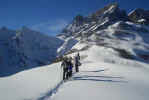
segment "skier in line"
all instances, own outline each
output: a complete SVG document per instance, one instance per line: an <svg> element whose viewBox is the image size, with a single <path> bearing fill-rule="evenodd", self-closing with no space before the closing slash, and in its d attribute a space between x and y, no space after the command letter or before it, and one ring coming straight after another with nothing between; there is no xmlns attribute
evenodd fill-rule
<svg viewBox="0 0 149 100"><path fill-rule="evenodd" d="M78 53L74 58L74 64L76 72L79 72L79 68L80 64L81 64L79 60L80 60L80 54Z"/></svg>
<svg viewBox="0 0 149 100"><path fill-rule="evenodd" d="M63 80L66 80L67 78L68 68L67 63L67 59L69 58L65 57L62 62L61 66L63 69Z"/></svg>
<svg viewBox="0 0 149 100"><path fill-rule="evenodd" d="M68 69L67 78L67 79L71 77L72 77L72 68L73 70L72 58L70 57L67 62Z"/></svg>
<svg viewBox="0 0 149 100"><path fill-rule="evenodd" d="M80 59L80 55L79 51L77 55L78 59L79 61Z"/></svg>

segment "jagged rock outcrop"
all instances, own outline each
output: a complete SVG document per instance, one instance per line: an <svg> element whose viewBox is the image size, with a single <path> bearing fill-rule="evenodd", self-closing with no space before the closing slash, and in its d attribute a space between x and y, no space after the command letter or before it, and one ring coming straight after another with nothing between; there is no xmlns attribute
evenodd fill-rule
<svg viewBox="0 0 149 100"><path fill-rule="evenodd" d="M146 10L139 8L135 10L130 13L129 12L129 16L128 14L130 20L136 23L147 25L149 25L149 10Z"/></svg>
<svg viewBox="0 0 149 100"><path fill-rule="evenodd" d="M99 19L103 18L108 17L109 19L114 21L115 20L125 20L123 21L128 20L127 14L125 10L121 10L119 7L118 3L117 2L113 2L115 3L112 3L108 5L101 9L100 9L91 15L92 16L95 18L101 18Z"/></svg>

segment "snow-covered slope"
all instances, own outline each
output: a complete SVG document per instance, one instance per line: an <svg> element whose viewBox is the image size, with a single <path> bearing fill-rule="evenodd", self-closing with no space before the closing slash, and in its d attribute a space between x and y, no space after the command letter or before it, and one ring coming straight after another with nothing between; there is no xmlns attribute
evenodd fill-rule
<svg viewBox="0 0 149 100"><path fill-rule="evenodd" d="M0 73L0 77L3 76L7 76L25 69L30 69L30 68L48 64L50 64L52 60L56 58L57 54L57 49L62 45L63 41L57 38L44 35L44 34L34 31L31 30L25 27L22 28L22 29L15 31L11 31L7 29L4 29L4 28L0 30L1 35L2 35L0 39L1 39L0 44L0 60L1 58L0 65L0 69L1 67Z"/></svg>
<svg viewBox="0 0 149 100"><path fill-rule="evenodd" d="M57 49L59 50L57 50L58 56L60 56L64 55L67 51L71 50L74 45L78 42L76 39L72 38L68 38L66 39L65 40L65 41L61 47Z"/></svg>
<svg viewBox="0 0 149 100"><path fill-rule="evenodd" d="M5 100L10 100L8 99L15 100L77 100L100 100L98 99L107 100L144 100L148 100L149 96L148 97L149 87L148 89L149 79L148 81L149 69L148 64L143 63L136 61L131 60L120 57L118 53L112 49L101 46L91 44L81 43L77 43L73 48L77 49L81 49L87 46L85 45L91 45L88 49L80 52L82 66L80 66L80 72L74 74L71 80L65 82L65 83L61 82L62 78L62 70L60 66L61 63L54 64L44 67L37 68L19 73L15 75L3 78L0 78L0 99ZM68 55L68 56L72 56L76 53Z"/></svg>
<svg viewBox="0 0 149 100"><path fill-rule="evenodd" d="M36 100L41 97L42 97L48 92L55 88L62 79L61 75L62 73L61 67L58 66L61 64L57 63L59 64L53 64L53 65L36 68L27 71L21 72L11 76L2 78L0 76L0 100Z"/></svg>
<svg viewBox="0 0 149 100"><path fill-rule="evenodd" d="M117 3L113 3L108 5L94 13L86 17L80 16L79 17L80 20L74 19L71 24L68 25L64 30L58 37L65 39L71 38L72 37L78 40L78 41L71 49L75 50L80 53L82 61L82 66L80 66L80 72L75 74L71 80L65 83L60 87L58 92L54 95L48 98L44 99L45 100L88 100L145 100L149 99L148 91L149 93L149 86L148 88L149 81L147 76L149 75L149 28L147 22L148 18L142 16L148 16L148 12L139 12L138 11L139 15L135 13L135 11L127 15L125 11L120 9ZM76 54L72 52L72 54L67 55L69 56L73 56ZM137 22L131 19L137 17Z"/></svg>
<svg viewBox="0 0 149 100"><path fill-rule="evenodd" d="M148 91L149 93L149 88L148 86L149 82L148 77L149 73L149 69L148 64L141 63L139 62L126 59L119 57L117 52L116 52L112 49L100 46L98 46L92 45L88 50L82 51L80 53L82 61L82 66L80 66L80 72L75 74L71 80L63 84L58 90L56 94L48 98L44 99L45 100L97 100L147 100L149 99ZM73 48L81 49L80 47L84 48L85 44L79 44L79 43Z"/></svg>

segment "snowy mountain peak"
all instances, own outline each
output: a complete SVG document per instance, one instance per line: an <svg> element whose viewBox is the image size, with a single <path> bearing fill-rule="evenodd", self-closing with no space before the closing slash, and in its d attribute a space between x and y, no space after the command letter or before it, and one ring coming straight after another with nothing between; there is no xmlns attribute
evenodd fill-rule
<svg viewBox="0 0 149 100"><path fill-rule="evenodd" d="M102 19L106 17L109 17L110 20L128 20L127 15L125 11L126 10L121 10L119 7L118 3L117 2L113 2L115 3L112 3L108 5L103 8L100 9L91 15L93 17L97 17L101 19L102 17Z"/></svg>
<svg viewBox="0 0 149 100"><path fill-rule="evenodd" d="M147 10L139 9L137 9L132 12L128 15L127 15L125 10L121 10L116 2L108 5L94 13L86 17L79 16L79 17L65 28L62 34L58 35L58 37L59 37L66 40L66 39L73 38L79 41L78 44L83 42L87 43L87 46L89 43L89 47L93 44L110 48L112 48L118 52L122 52L124 53L131 58L136 59L140 61L147 62L149 61L149 51L148 53L149 47L149 39L146 37L149 37L149 30L148 26L145 26L148 21L148 15L149 15ZM146 23L143 25L138 23ZM78 22L83 22L79 25ZM67 44L67 40L66 43L64 44ZM135 19L134 21L132 20Z"/></svg>
<svg viewBox="0 0 149 100"><path fill-rule="evenodd" d="M72 23L66 26L67 27L63 29L62 33L57 36L63 38L72 37L70 36L78 37L82 35L79 33L83 33L85 32L86 34L86 31L83 30L87 30L87 33L89 33L91 31L97 30L94 28L93 30L89 30L92 28L97 26L97 27L101 26L102 29L106 27L108 27L106 26L115 23L113 22L124 20L122 21L127 21L129 20L127 15L125 11L126 10L121 10L118 5L118 3L112 3L108 5L103 8L102 8L94 13L93 13L88 16L84 17L80 15L76 16L72 22ZM101 29L99 28L98 28L96 29Z"/></svg>

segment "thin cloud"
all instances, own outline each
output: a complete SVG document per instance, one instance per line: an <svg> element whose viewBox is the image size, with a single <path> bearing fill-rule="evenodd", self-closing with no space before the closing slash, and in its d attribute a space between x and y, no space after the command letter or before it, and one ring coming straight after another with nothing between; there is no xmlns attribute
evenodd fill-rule
<svg viewBox="0 0 149 100"><path fill-rule="evenodd" d="M50 30L55 31L60 30L65 27L67 27L65 26L69 23L67 21L63 20L58 20L58 22L57 20L55 24L50 26L49 29Z"/></svg>
<svg viewBox="0 0 149 100"><path fill-rule="evenodd" d="M33 26L32 25L32 29L46 33L50 34L54 34L58 33L64 28L65 28L68 23L69 22L63 19L56 19L58 20L44 22Z"/></svg>

